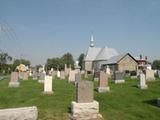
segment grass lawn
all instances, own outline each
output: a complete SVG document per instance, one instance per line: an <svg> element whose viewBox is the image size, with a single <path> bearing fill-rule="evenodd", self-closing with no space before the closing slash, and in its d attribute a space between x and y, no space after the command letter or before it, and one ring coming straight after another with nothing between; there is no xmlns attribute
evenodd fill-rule
<svg viewBox="0 0 160 120"><path fill-rule="evenodd" d="M126 79L126 84L120 84L116 85L111 80L109 83L111 91L107 93L100 93L94 92L95 100L99 101L100 107L100 112L105 120L160 120L160 108L156 106L156 100L160 95L160 78L154 82L149 82L148 85L149 89L145 90L141 90L137 88L138 80ZM33 81L31 78L27 81L20 81L20 88L8 88L9 77L8 79L0 81L0 109L7 108L18 107L37 106L39 114L39 120L67 120L70 109L71 101L75 100L75 88L73 84L67 83L67 80L63 80L55 79L53 81L53 85L54 95L42 95L43 89L43 84L38 83L37 81ZM97 86L97 82L95 82L95 90Z"/></svg>

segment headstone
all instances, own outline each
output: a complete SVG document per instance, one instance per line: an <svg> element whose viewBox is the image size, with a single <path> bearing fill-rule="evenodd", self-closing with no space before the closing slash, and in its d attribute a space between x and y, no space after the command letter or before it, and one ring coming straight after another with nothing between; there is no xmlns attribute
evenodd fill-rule
<svg viewBox="0 0 160 120"><path fill-rule="evenodd" d="M70 119L73 120L97 120L101 118L102 117L99 113L99 104L98 102L93 100L93 82L89 81L82 81L78 83L77 90L77 102L73 101L71 104L71 114Z"/></svg>
<svg viewBox="0 0 160 120"><path fill-rule="evenodd" d="M41 71L38 82L40 83L44 83L45 78L45 74L42 72Z"/></svg>
<svg viewBox="0 0 160 120"><path fill-rule="evenodd" d="M146 81L145 74L141 73L140 73L139 77L140 75L140 84L139 85L140 89L147 89L149 87L146 85Z"/></svg>
<svg viewBox="0 0 160 120"><path fill-rule="evenodd" d="M130 73L130 77L133 79L137 78L137 72L135 71L131 71Z"/></svg>
<svg viewBox="0 0 160 120"><path fill-rule="evenodd" d="M2 76L0 76L0 80L3 80L5 78Z"/></svg>
<svg viewBox="0 0 160 120"><path fill-rule="evenodd" d="M157 104L160 108L160 98L158 98L157 100Z"/></svg>
<svg viewBox="0 0 160 120"><path fill-rule="evenodd" d="M33 71L32 79L35 80L39 79L38 78L38 73L35 71Z"/></svg>
<svg viewBox="0 0 160 120"><path fill-rule="evenodd" d="M77 71L73 70L71 70L69 74L69 80L68 78L69 82L75 82L75 74L78 73Z"/></svg>
<svg viewBox="0 0 160 120"><path fill-rule="evenodd" d="M11 75L11 79L9 83L9 87L19 87L19 83L20 84L18 80L18 72L12 72Z"/></svg>
<svg viewBox="0 0 160 120"><path fill-rule="evenodd" d="M94 81L99 81L99 77L100 73L98 70L95 70L94 73Z"/></svg>
<svg viewBox="0 0 160 120"><path fill-rule="evenodd" d="M24 72L19 72L19 79L23 79L24 75Z"/></svg>
<svg viewBox="0 0 160 120"><path fill-rule="evenodd" d="M108 65L107 64L106 71L106 72L109 76L111 74L110 71L110 69Z"/></svg>
<svg viewBox="0 0 160 120"><path fill-rule="evenodd" d="M160 70L158 70L157 72L159 79L160 77Z"/></svg>
<svg viewBox="0 0 160 120"><path fill-rule="evenodd" d="M154 70L151 70L147 69L146 72L146 80L149 81L154 81L155 79L154 74Z"/></svg>
<svg viewBox="0 0 160 120"><path fill-rule="evenodd" d="M110 91L110 89L108 85L108 74L102 71L100 73L99 83L98 92L105 92Z"/></svg>
<svg viewBox="0 0 160 120"><path fill-rule="evenodd" d="M116 84L123 83L125 82L124 77L125 73L124 72L116 71L114 75L115 81Z"/></svg>
<svg viewBox="0 0 160 120"><path fill-rule="evenodd" d="M23 80L28 80L29 75L28 72L24 72L23 75Z"/></svg>
<svg viewBox="0 0 160 120"><path fill-rule="evenodd" d="M44 92L42 93L47 94L52 94L53 93L52 88L52 76L45 76L44 87Z"/></svg>
<svg viewBox="0 0 160 120"><path fill-rule="evenodd" d="M78 83L77 90L77 102L80 103L86 103L93 102L93 82L89 81L82 81Z"/></svg>
<svg viewBox="0 0 160 120"><path fill-rule="evenodd" d="M0 120L37 120L38 118L38 112L37 107L33 106L34 107L28 107L18 108L4 109L0 109Z"/></svg>
<svg viewBox="0 0 160 120"><path fill-rule="evenodd" d="M60 73L60 79L64 80L65 78L65 73L66 72L62 71Z"/></svg>
<svg viewBox="0 0 160 120"><path fill-rule="evenodd" d="M76 73L75 76L75 85L77 85L81 80L81 74L80 73Z"/></svg>
<svg viewBox="0 0 160 120"><path fill-rule="evenodd" d="M57 77L60 78L60 71L58 69L57 73Z"/></svg>

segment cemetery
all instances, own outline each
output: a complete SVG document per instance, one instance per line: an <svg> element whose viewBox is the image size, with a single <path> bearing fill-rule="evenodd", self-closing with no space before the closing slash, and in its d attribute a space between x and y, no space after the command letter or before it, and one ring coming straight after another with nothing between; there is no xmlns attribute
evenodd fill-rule
<svg viewBox="0 0 160 120"><path fill-rule="evenodd" d="M52 0L40 1L28 0L24 1L16 0L14 1L4 0L0 2L0 120L160 120L160 58L159 54L160 20L160 0L144 0L140 1L114 0Z"/></svg>

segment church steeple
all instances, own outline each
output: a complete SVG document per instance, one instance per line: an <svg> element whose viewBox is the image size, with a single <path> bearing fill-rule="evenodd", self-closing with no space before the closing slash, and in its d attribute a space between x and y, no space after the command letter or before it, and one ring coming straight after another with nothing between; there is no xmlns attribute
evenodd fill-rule
<svg viewBox="0 0 160 120"><path fill-rule="evenodd" d="M94 40L93 35L91 35L90 46L90 47L94 47L95 45L94 44Z"/></svg>

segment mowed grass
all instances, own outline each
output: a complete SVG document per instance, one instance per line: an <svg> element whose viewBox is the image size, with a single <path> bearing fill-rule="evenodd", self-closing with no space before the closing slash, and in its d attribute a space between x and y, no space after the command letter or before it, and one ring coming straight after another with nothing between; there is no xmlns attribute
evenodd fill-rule
<svg viewBox="0 0 160 120"><path fill-rule="evenodd" d="M160 98L160 79L158 79L154 82L148 82L148 90L141 90L137 88L138 80L134 79L126 79L126 84L115 84L110 80L109 84L111 91L106 93L98 93L96 90L98 84L99 83L95 82L95 87L94 98L99 102L100 106L100 112L105 120L160 120L160 107L156 107L156 101L159 96ZM38 83L38 81L31 80L31 78L27 81L20 80L20 88L9 88L8 85L10 77L6 80L0 81L0 109L6 108L23 107L33 106L37 106L39 115L39 120L64 120L68 119L68 114L70 113L71 101L75 100L76 89L74 84L68 83L67 80L53 79L53 85L54 95L42 95L43 89L43 84Z"/></svg>

